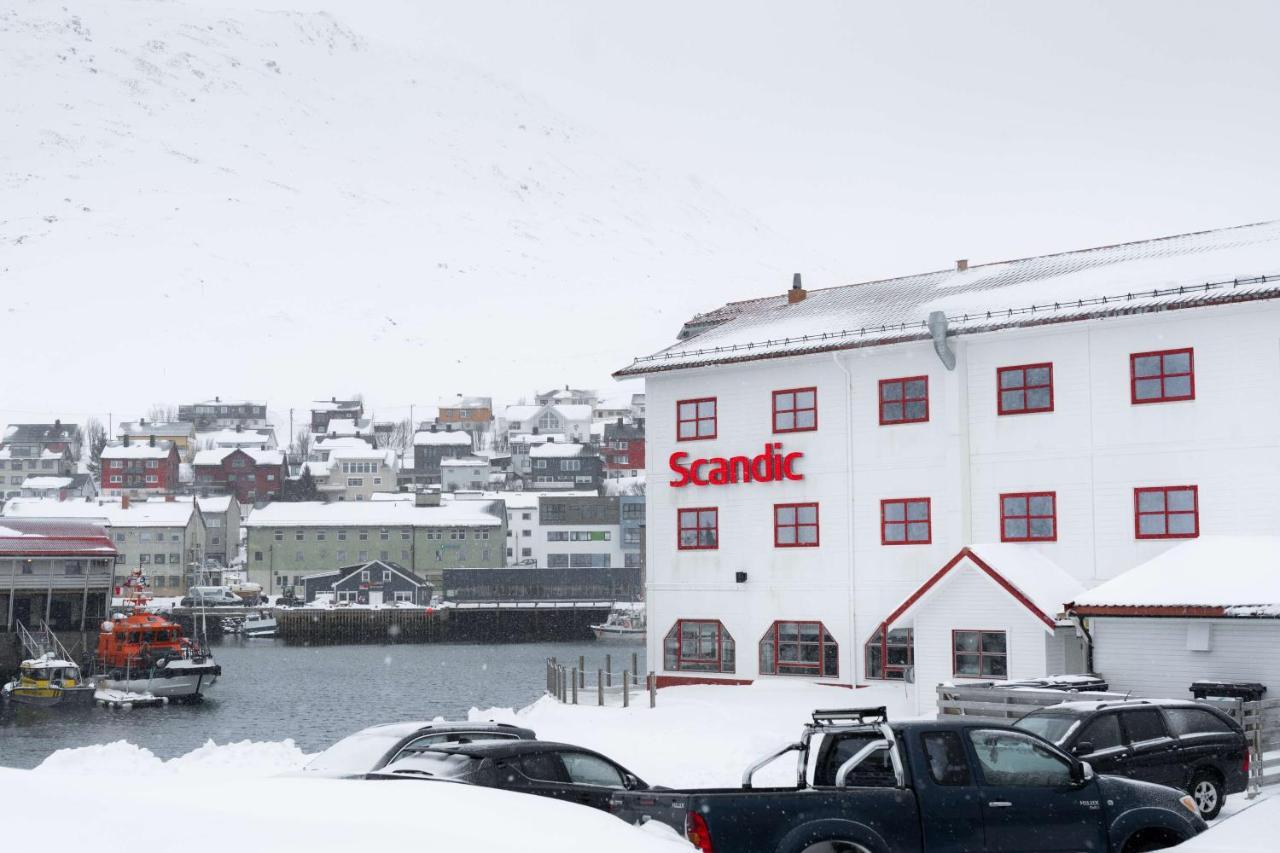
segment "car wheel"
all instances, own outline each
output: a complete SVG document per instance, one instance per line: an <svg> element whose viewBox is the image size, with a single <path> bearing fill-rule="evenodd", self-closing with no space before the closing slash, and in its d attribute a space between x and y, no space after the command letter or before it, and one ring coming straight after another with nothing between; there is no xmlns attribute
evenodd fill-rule
<svg viewBox="0 0 1280 853"><path fill-rule="evenodd" d="M1200 771L1194 777L1187 791L1194 800L1202 818L1206 820L1211 820L1217 817L1223 807L1225 798L1221 782L1215 773L1208 771Z"/></svg>

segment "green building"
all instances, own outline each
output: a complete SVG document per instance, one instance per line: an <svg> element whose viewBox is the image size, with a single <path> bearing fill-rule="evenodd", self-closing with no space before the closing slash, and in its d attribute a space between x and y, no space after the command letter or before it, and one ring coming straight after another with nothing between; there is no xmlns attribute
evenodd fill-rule
<svg viewBox="0 0 1280 853"><path fill-rule="evenodd" d="M500 567L505 565L506 512L503 500L457 500L438 505L438 495L419 495L416 501L274 502L252 512L244 524L247 531L247 565L249 580L261 584L265 594L277 595L289 590L301 594L303 576L377 559L398 564L440 588L443 569Z"/></svg>

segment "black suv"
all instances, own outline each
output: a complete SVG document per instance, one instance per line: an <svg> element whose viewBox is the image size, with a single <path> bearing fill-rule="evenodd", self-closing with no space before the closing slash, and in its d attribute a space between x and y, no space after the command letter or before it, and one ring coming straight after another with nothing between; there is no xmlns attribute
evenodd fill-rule
<svg viewBox="0 0 1280 853"><path fill-rule="evenodd" d="M1206 821L1217 816L1228 794L1243 792L1247 788L1249 761L1248 743L1240 725L1224 712L1204 704L1183 700L1131 700L1106 702L1068 702L1035 711L1018 720L1014 726L1047 739L1066 752L1088 762L1096 772L1162 784L1189 792Z"/></svg>

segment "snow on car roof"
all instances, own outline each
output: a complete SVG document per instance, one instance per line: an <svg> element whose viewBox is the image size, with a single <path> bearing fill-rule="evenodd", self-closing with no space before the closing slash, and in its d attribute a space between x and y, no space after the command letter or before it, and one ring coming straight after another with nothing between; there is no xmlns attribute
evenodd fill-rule
<svg viewBox="0 0 1280 853"><path fill-rule="evenodd" d="M1184 616L1280 616L1280 536L1202 536L1177 545L1117 577L1075 597L1073 609L1083 614L1094 613L1101 615L1121 609L1144 608L1191 608Z"/></svg>
<svg viewBox="0 0 1280 853"><path fill-rule="evenodd" d="M1124 314L1280 297L1280 220L1122 244L932 272L808 291L805 299L791 304L786 293L732 303L700 316L710 328L651 355L637 358L614 377L639 376L672 369L930 339L927 321L930 312L941 311L948 317L951 333L960 334Z"/></svg>

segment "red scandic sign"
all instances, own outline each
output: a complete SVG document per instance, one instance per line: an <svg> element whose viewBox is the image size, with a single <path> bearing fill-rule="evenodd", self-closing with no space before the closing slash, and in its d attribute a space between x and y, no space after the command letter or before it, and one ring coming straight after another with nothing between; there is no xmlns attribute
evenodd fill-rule
<svg viewBox="0 0 1280 853"><path fill-rule="evenodd" d="M699 486L736 484L742 482L772 482L786 480L803 480L804 476L794 470L795 462L803 456L802 452L782 453L782 443L775 442L766 444L762 452L754 457L743 456L699 458L686 462L690 454L684 451L673 453L669 459L669 467L678 477L668 482L671 487L679 488L691 485Z"/></svg>

